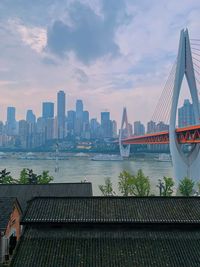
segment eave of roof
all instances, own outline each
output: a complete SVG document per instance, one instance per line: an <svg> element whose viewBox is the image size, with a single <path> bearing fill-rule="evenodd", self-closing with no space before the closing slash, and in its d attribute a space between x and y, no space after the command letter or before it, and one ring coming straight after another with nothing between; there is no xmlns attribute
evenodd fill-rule
<svg viewBox="0 0 200 267"><path fill-rule="evenodd" d="M28 207L22 220L22 224L33 223L136 223L149 223L153 224L158 223L162 224L166 223L171 224L177 223L200 224L200 198L194 197L184 198L186 197L64 197L40 197L30 200Z"/></svg>

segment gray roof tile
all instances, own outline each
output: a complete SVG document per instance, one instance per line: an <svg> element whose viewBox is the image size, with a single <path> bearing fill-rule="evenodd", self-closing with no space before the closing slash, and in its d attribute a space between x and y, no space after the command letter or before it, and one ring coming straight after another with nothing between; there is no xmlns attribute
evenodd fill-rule
<svg viewBox="0 0 200 267"><path fill-rule="evenodd" d="M22 223L39 222L54 222L54 221L62 223L75 222L115 223L190 223L200 223L200 198L196 197L191 197L187 198L183 197L110 197L69 197L57 198L46 197L42 198L35 198L29 202L29 206L22 220Z"/></svg>
<svg viewBox="0 0 200 267"><path fill-rule="evenodd" d="M146 267L195 267L200 266L200 231L168 231L128 230L124 229L114 230L92 229L78 230L76 231L65 228L58 228L52 229L41 227L43 228L27 228L24 235L21 240L12 262L11 267L20 267L24 266L31 267L70 267L74 266L93 267L131 267L135 266Z"/></svg>
<svg viewBox="0 0 200 267"><path fill-rule="evenodd" d="M3 197L16 197L18 200L20 204L23 211L26 209L27 201L28 201L34 197L41 196L49 196L53 197L58 196L64 197L69 196L92 196L92 184L90 183L52 183L48 184L40 184L36 185L28 184L24 185L20 184L0 184L0 196Z"/></svg>

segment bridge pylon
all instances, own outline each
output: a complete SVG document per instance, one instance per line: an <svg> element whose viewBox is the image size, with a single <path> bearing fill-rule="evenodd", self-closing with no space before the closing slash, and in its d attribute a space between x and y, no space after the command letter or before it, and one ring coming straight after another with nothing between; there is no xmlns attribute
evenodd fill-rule
<svg viewBox="0 0 200 267"><path fill-rule="evenodd" d="M128 123L127 112L126 108L124 106L123 111L122 120L120 132L119 137L119 141L120 155L124 158L128 158L130 154L130 145L123 145L122 142L123 138L126 138L130 136L130 128Z"/></svg>
<svg viewBox="0 0 200 267"><path fill-rule="evenodd" d="M175 77L174 84L172 102L170 118L169 135L170 151L171 151L174 175L177 180L179 180L185 177L188 177L196 180L200 178L200 144L195 144L187 155L183 152L181 148L181 144L178 143L177 138L175 131L176 127L176 119L178 103L181 87L184 76L185 76L188 84L192 100L195 120L195 124L199 124L200 113L198 95L193 65L192 56L189 37L188 30L181 30L179 45Z"/></svg>

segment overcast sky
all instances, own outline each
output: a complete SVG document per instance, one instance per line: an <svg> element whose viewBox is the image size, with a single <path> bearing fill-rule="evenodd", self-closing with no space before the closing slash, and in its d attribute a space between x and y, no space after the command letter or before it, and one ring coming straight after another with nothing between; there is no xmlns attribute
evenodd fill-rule
<svg viewBox="0 0 200 267"><path fill-rule="evenodd" d="M75 99L83 99L85 109L89 110L91 117L99 117L100 111L109 110L113 119L120 121L123 107L127 106L129 121L140 120L144 122L150 120L163 87L177 54L179 35L182 28L188 27L190 36L194 38L200 38L200 0L194 0L111 0L13 0L0 0L0 120L5 120L6 106L15 106L17 110L17 119L24 119L27 109L32 109L38 117L41 113L41 102L46 101L56 102L57 91L64 90L67 96L67 109L75 109Z"/></svg>

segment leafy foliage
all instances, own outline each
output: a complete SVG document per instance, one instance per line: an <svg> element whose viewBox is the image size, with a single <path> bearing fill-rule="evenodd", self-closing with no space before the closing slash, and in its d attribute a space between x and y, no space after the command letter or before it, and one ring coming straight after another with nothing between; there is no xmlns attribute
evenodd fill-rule
<svg viewBox="0 0 200 267"><path fill-rule="evenodd" d="M105 177L105 185L100 185L98 186L103 196L112 196L114 194L111 180L108 176L106 179Z"/></svg>
<svg viewBox="0 0 200 267"><path fill-rule="evenodd" d="M130 195L131 191L131 187L133 182L133 176L128 172L124 170L124 171L120 173L119 178L118 185L119 191L123 194L121 195L126 196Z"/></svg>
<svg viewBox="0 0 200 267"><path fill-rule="evenodd" d="M181 194L182 195L187 197L192 195L195 183L193 180L187 177L184 178L184 179L180 181L179 186L179 190Z"/></svg>
<svg viewBox="0 0 200 267"><path fill-rule="evenodd" d="M29 179L27 169L23 168L25 169L22 169L21 173L20 171L20 177L18 181L19 184L28 184L29 183Z"/></svg>
<svg viewBox="0 0 200 267"><path fill-rule="evenodd" d="M119 180L118 184L119 190L124 196L134 195L132 196L148 196L150 191L150 182L148 176L145 176L141 169L140 168L135 176L126 171L121 172L119 176Z"/></svg>
<svg viewBox="0 0 200 267"><path fill-rule="evenodd" d="M49 171L43 171L42 174L37 176L37 183L40 184L47 184L51 182L52 180L53 182L54 177L49 175Z"/></svg>
<svg viewBox="0 0 200 267"><path fill-rule="evenodd" d="M5 169L0 172L0 184L11 184L15 183L22 184L46 184L50 182L54 179L52 175L51 177L49 174L49 171L43 171L42 174L38 175L34 173L32 169L25 169L25 168L20 172L20 176L18 180L13 179L9 172L5 171L7 170Z"/></svg>
<svg viewBox="0 0 200 267"><path fill-rule="evenodd" d="M132 177L132 182L131 189L130 191L131 195L138 196L148 196L150 192L150 182L149 177L144 175L143 171L140 169L139 169L136 175Z"/></svg>
<svg viewBox="0 0 200 267"><path fill-rule="evenodd" d="M8 184L15 183L15 181L11 175L10 176L10 172L7 172L6 169L3 169L0 173L0 184Z"/></svg>
<svg viewBox="0 0 200 267"><path fill-rule="evenodd" d="M163 178L163 182L162 180L159 180L159 184L156 186L159 187L160 191L160 196L171 196L173 193L173 188L175 184L172 178L170 177L168 177L164 176Z"/></svg>

